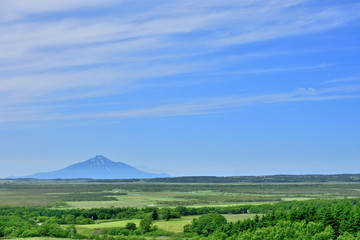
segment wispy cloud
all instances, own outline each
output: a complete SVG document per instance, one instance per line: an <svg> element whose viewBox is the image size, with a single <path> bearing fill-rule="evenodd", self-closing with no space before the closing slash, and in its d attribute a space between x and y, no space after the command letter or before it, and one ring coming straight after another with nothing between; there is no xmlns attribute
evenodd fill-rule
<svg viewBox="0 0 360 240"><path fill-rule="evenodd" d="M345 25L360 18L360 4L354 3L323 5L314 3L310 6L308 1L303 0L239 1L232 0L196 1L181 0L171 1L143 2L141 7L133 7L134 2L127 0L118 1L112 0L50 0L2 0L0 11L0 111L1 123L18 120L46 120L88 118L140 116L163 116L201 114L242 105L263 102L289 101L320 100L353 97L341 95L324 96L320 94L308 96L291 96L280 94L246 97L238 97L207 99L201 102L189 98L186 103L160 105L150 108L140 108L129 110L102 112L92 112L76 115L67 114L59 115L49 113L56 112L56 105L61 105L62 101L83 98L91 98L133 91L145 79L199 72L203 72L226 68L226 64L230 61L226 52L230 47L323 31ZM226 71L222 74L263 73L308 70L331 67L333 65L320 63L289 67L282 64L277 67L259 68L246 66ZM255 53L251 52L237 53L247 58ZM143 86L155 86L160 84L151 84L150 79ZM261 56L257 51L254 55ZM103 11L93 11L99 8Z"/></svg>
<svg viewBox="0 0 360 240"><path fill-rule="evenodd" d="M273 104L287 102L322 101L349 99L360 99L360 84L357 85L349 85L338 87L320 89L308 88L301 88L291 92L250 96L234 96L211 98L202 98L180 103L168 104L159 105L145 108L138 108L118 110L114 110L95 112L90 112L78 114L65 114L51 113L54 109L44 107L14 108L2 109L6 112L5 117L0 120L1 123L12 122L35 121L52 121L63 120L86 119L117 119L143 117L167 117L212 114L224 111L237 111L236 109L246 106L257 104Z"/></svg>
<svg viewBox="0 0 360 240"><path fill-rule="evenodd" d="M52 1L42 0L34 0L30 1L22 0L1 0L0 17L0 21L7 22L14 21L19 19L24 18L30 15L51 13L65 11L69 11L89 7L94 7L98 8L105 7L109 7L109 4L114 3L114 0L89 0L85 1L81 0L56 0Z"/></svg>
<svg viewBox="0 0 360 240"><path fill-rule="evenodd" d="M280 72L297 71L310 70L324 68L332 66L332 64L320 64L318 65L311 65L305 66L289 67L273 68L255 69L248 69L240 71L232 72L227 72L230 74L252 74L271 73Z"/></svg>
<svg viewBox="0 0 360 240"><path fill-rule="evenodd" d="M307 9L301 9L301 5L293 12L288 6L284 6L282 2L279 1L275 3L271 2L263 7L254 9L254 14L248 13L251 16L247 16L243 19L241 26L232 34L216 41L216 43L221 45L234 44L241 44L254 42L274 39L293 35L306 34L322 31L343 25L358 18L357 15L359 12L360 6L358 3L351 6L341 7L337 6L324 9L316 9L311 10ZM295 12L300 10L301 14L297 13L297 15Z"/></svg>
<svg viewBox="0 0 360 240"><path fill-rule="evenodd" d="M351 82L355 82L360 81L360 76L351 76L349 77L344 77L332 79L322 82L322 84L329 84L340 83Z"/></svg>

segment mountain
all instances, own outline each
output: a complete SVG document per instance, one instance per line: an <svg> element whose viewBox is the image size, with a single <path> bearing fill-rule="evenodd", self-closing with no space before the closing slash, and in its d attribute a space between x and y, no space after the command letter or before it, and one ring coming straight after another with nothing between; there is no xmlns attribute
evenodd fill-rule
<svg viewBox="0 0 360 240"><path fill-rule="evenodd" d="M101 155L99 155L88 160L68 166L68 167L56 171L50 172L38 173L33 175L24 177L25 178L50 179L62 179L81 178L104 179L119 179L142 178L147 178L170 177L166 174L155 174L141 171L127 164L120 162L115 162Z"/></svg>

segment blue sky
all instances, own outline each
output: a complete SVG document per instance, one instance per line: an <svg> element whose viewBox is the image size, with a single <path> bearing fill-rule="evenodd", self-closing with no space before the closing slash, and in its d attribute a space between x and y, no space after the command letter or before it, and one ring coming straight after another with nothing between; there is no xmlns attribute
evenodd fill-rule
<svg viewBox="0 0 360 240"><path fill-rule="evenodd" d="M360 5L359 1L257 0L253 1L217 0L175 0L171 1L105 0L0 0L0 177L28 175L40 171L51 171L102 154L115 161L122 161L146 171L167 173L174 176L195 175L253 175L319 173L360 173L360 141Z"/></svg>

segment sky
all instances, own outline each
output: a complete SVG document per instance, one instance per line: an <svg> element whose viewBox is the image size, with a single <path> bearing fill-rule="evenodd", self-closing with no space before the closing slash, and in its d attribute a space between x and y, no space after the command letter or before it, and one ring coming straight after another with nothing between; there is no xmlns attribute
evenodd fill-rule
<svg viewBox="0 0 360 240"><path fill-rule="evenodd" d="M151 1L141 0L0 0L0 177L23 176L39 172L53 171L98 155L103 155L114 161L121 161L145 171L181 176L203 175L228 176L284 174L313 174L360 173L360 2L355 0L242 0L157 0Z"/></svg>

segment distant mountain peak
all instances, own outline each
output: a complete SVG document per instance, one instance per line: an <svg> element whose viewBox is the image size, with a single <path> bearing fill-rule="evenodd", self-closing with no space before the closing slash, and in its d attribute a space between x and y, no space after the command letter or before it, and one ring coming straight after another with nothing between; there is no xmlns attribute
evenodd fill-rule
<svg viewBox="0 0 360 240"><path fill-rule="evenodd" d="M84 162L87 162L92 163L96 165L96 164L100 166L100 165L104 165L114 163L116 163L102 155L98 155Z"/></svg>
<svg viewBox="0 0 360 240"><path fill-rule="evenodd" d="M127 164L120 162L115 162L109 159L102 155L98 155L85 161L74 164L62 169L56 171L44 173L39 173L26 177L30 178L49 179L54 179L59 178L61 179L78 178L109 179L118 179L141 178L147 178L170 177L166 174L155 174L141 171Z"/></svg>
<svg viewBox="0 0 360 240"><path fill-rule="evenodd" d="M111 160L102 155L97 155L93 158L89 159L90 160L104 160L111 161Z"/></svg>

